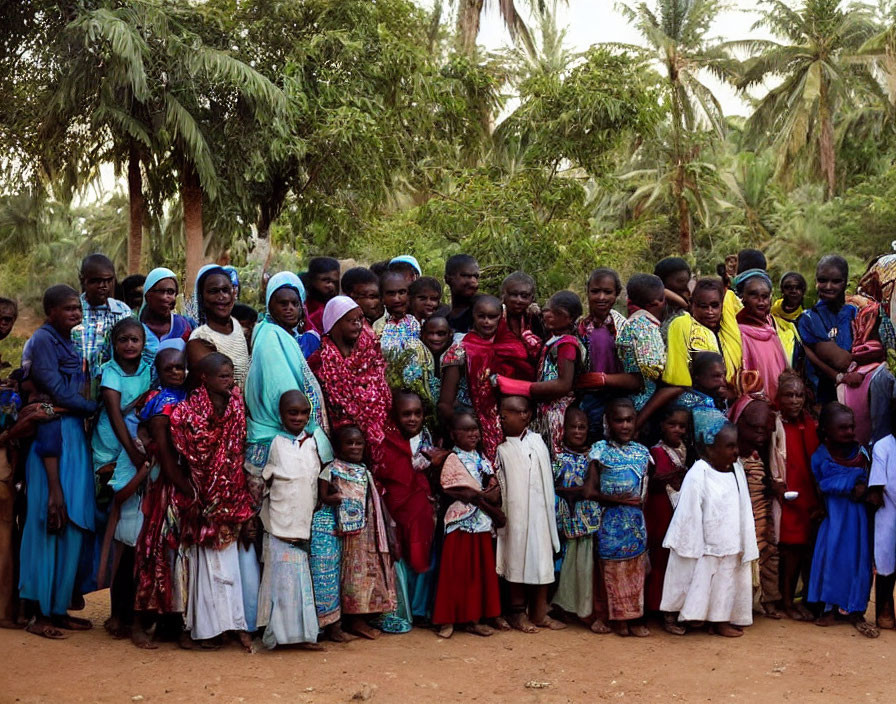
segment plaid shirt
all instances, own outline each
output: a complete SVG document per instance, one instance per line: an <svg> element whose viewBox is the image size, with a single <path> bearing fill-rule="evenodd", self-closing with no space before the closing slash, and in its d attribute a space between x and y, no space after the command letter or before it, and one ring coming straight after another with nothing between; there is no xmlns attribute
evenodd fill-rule
<svg viewBox="0 0 896 704"><path fill-rule="evenodd" d="M133 315L131 310L124 302L108 297L106 305L92 306L88 303L83 293L81 297L83 322L72 330L71 339L82 361L82 368L89 374L91 398L98 399L99 383L102 374L101 366L111 358L112 351L109 337L112 328L120 319Z"/></svg>

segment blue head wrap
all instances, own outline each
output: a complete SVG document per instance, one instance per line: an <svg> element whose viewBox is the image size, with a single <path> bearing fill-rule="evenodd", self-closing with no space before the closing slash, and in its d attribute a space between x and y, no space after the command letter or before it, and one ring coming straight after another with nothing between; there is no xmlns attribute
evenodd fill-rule
<svg viewBox="0 0 896 704"><path fill-rule="evenodd" d="M739 294L742 293L744 287L747 281L751 278L758 277L767 283L770 289L773 289L773 285L771 279L766 271L762 269L754 268L745 271L735 276L732 283Z"/></svg>
<svg viewBox="0 0 896 704"><path fill-rule="evenodd" d="M390 260L389 264L398 263L405 263L410 265L416 270L418 275L422 276L422 271L417 259L410 255L401 255L397 256Z"/></svg>
<svg viewBox="0 0 896 704"><path fill-rule="evenodd" d="M707 446L712 445L720 431L726 426L730 424L725 415L720 411L716 409L697 407L692 410L695 438L698 443Z"/></svg>
<svg viewBox="0 0 896 704"><path fill-rule="evenodd" d="M146 306L146 294L157 284L162 280L169 278L173 279L179 291L179 285L177 275L170 269L163 267L158 267L149 272L145 279L143 291L143 302L140 309L141 313Z"/></svg>
<svg viewBox="0 0 896 704"><path fill-rule="evenodd" d="M304 304L306 299L306 293L304 285L299 277L295 273L288 271L283 271L272 276L269 281L266 288L266 307L268 306L271 298L275 292L281 288L288 287L292 288L297 291L302 304Z"/></svg>
<svg viewBox="0 0 896 704"><path fill-rule="evenodd" d="M207 264L200 269L197 275L194 287L194 294L193 303L196 309L196 317L202 325L205 323L205 315L203 311L203 305L201 293L201 286L205 278L213 273L221 274L228 278L232 282L229 272L222 266L215 264Z"/></svg>
<svg viewBox="0 0 896 704"><path fill-rule="evenodd" d="M181 338L169 338L159 343L157 353L159 353L166 349L174 349L180 352L184 352L186 348L186 342Z"/></svg>

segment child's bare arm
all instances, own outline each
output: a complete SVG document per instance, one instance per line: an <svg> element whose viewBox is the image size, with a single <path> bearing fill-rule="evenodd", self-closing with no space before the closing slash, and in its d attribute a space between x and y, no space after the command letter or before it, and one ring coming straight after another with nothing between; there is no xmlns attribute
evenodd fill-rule
<svg viewBox="0 0 896 704"><path fill-rule="evenodd" d="M188 478L182 470L178 461L178 457L171 440L169 428L169 420L167 416L159 415L150 419L149 424L150 434L157 449L157 458L161 471L168 481L183 493L190 496L194 493Z"/></svg>
<svg viewBox="0 0 896 704"><path fill-rule="evenodd" d="M102 399L109 419L116 437L135 467L139 468L146 460L145 454L139 451L127 428L121 412L121 393L112 389L104 387L101 389Z"/></svg>
<svg viewBox="0 0 896 704"><path fill-rule="evenodd" d="M341 502L343 497L342 496L334 485L324 479L318 478L318 494L320 502L323 504L331 506L338 506Z"/></svg>
<svg viewBox="0 0 896 704"><path fill-rule="evenodd" d="M144 462L137 470L135 476L123 487L114 494L113 501L119 506L133 495L149 474L151 466L149 462Z"/></svg>
<svg viewBox="0 0 896 704"><path fill-rule="evenodd" d="M540 400L551 400L561 398L571 391L575 378L575 360L569 359L561 359L559 364L558 375L556 379L550 381L534 382L529 389L533 399Z"/></svg>

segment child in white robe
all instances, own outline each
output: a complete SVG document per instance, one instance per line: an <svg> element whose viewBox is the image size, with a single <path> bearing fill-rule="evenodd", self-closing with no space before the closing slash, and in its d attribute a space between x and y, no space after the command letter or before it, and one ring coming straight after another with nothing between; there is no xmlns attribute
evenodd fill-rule
<svg viewBox="0 0 896 704"><path fill-rule="evenodd" d="M708 622L711 631L721 636L736 637L743 635L742 627L752 625L752 585L751 562L759 558L750 496L743 469L737 461L738 454L737 431L720 412L709 409L694 409L694 430L699 450L705 459L698 460L686 474L672 520L662 546L671 550L664 583L661 610L665 612L679 612L679 621Z"/></svg>
<svg viewBox="0 0 896 704"><path fill-rule="evenodd" d="M554 510L555 500L552 466L548 449L540 435L528 429L532 414L529 400L522 396L507 396L501 400L499 415L506 439L497 449L496 467L507 523L498 531L496 565L497 572L510 583L510 612L507 619L511 626L527 633L537 632L539 626L554 630L564 628L565 624L548 617L548 586L554 582L554 555L560 548Z"/></svg>
<svg viewBox="0 0 896 704"><path fill-rule="evenodd" d="M315 437L304 430L312 411L308 399L298 389L283 393L279 404L283 433L274 438L262 475L268 485L260 515L265 529L263 558L264 568L258 602L258 627L267 626L262 640L266 647L273 648L277 645L301 643L307 647L315 647L319 629L309 562L312 518L317 500L318 479L322 471Z"/></svg>

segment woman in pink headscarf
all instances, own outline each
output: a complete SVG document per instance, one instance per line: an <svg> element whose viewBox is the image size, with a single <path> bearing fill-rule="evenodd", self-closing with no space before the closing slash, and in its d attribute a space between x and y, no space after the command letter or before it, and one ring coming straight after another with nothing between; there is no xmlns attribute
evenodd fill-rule
<svg viewBox="0 0 896 704"><path fill-rule="evenodd" d="M349 424L356 424L362 430L374 463L378 463L392 401L391 392L385 378L386 363L377 340L370 330L363 325L363 311L353 299L340 295L327 302L322 318L322 337L320 349L311 356L308 361L322 388L331 424L334 429Z"/></svg>

